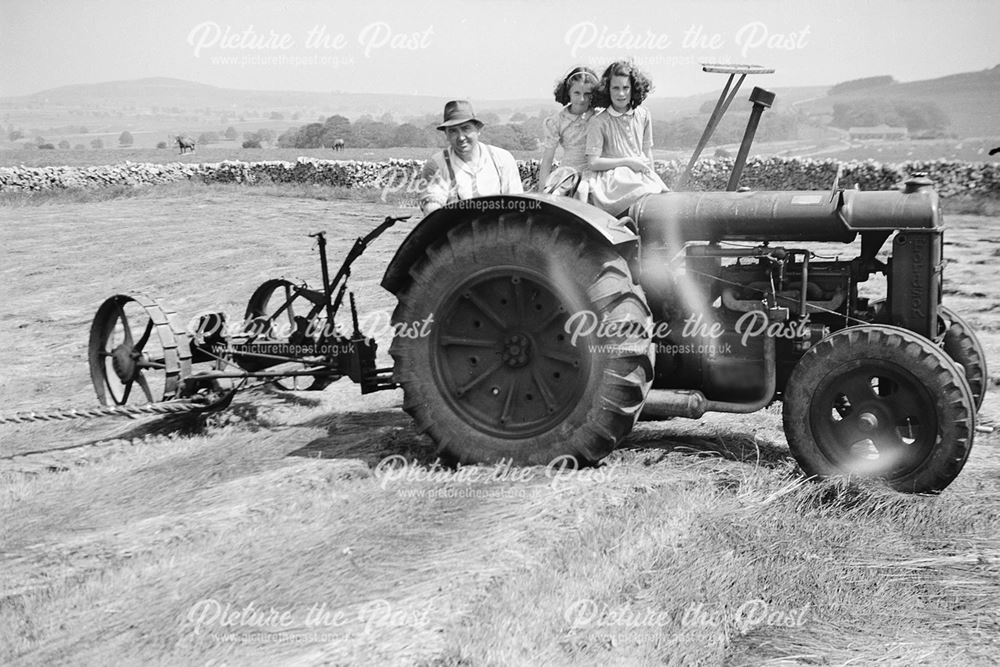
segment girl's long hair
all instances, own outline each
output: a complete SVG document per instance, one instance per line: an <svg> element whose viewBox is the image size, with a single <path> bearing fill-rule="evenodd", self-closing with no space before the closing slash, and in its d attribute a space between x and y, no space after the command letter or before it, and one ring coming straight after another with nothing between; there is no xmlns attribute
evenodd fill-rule
<svg viewBox="0 0 1000 667"><path fill-rule="evenodd" d="M610 81L613 76L628 76L630 80L631 93L630 106L634 108L641 105L653 88L653 82L644 74L630 60L621 60L613 63L607 67L601 78L599 87L594 91L593 100L594 107L612 107L610 96Z"/></svg>

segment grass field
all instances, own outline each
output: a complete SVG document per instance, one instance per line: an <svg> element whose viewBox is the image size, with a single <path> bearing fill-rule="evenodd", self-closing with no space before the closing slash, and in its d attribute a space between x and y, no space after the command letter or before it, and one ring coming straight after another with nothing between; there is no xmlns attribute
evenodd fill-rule
<svg viewBox="0 0 1000 667"><path fill-rule="evenodd" d="M295 394L259 389L240 396L229 411L205 418L0 425L0 456L52 449L30 463L0 462L0 664L68 664L605 665L993 665L1000 650L1000 433L979 433L966 469L940 497L904 496L872 485L803 482L785 446L778 405L751 416L719 415L696 421L642 422L604 467L570 475L540 469L479 469L479 475L435 470L428 445L402 410L399 390L363 397L343 380L320 392ZM334 258L388 214L410 213L388 204L332 199L313 188L206 186L184 183L93 197L25 197L0 200L3 305L0 311L0 403L9 411L95 404L86 368L87 331L95 309L110 294L146 291L187 319L208 308L239 316L257 284L277 275L319 281L310 232L327 229ZM946 234L945 302L966 317L984 344L992 375L979 423L1000 424L1000 284L990 279L1000 248L996 218L955 215ZM356 264L352 280L362 312L391 312L395 300L377 285L386 264L412 222L391 228ZM379 464L396 455L418 464L394 473ZM69 453L57 448L93 442L102 444Z"/></svg>
<svg viewBox="0 0 1000 667"><path fill-rule="evenodd" d="M426 159L435 150L431 148L408 148L370 149L350 148L335 152L331 149L244 149L234 142L229 146L216 145L198 148L181 156L175 147L164 149L132 149L42 150L26 149L0 151L0 166L90 166L122 163L126 161L138 163L214 163L226 160L253 161L266 161L270 160L295 162L299 156L326 159L376 161L392 159Z"/></svg>

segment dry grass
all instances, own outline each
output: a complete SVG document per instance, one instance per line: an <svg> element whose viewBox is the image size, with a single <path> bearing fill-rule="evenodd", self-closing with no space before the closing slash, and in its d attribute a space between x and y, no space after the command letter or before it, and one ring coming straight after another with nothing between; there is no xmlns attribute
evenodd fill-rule
<svg viewBox="0 0 1000 667"><path fill-rule="evenodd" d="M71 188L31 191L0 191L0 207L13 208L54 204L83 204L122 199L165 199L197 196L206 192L249 194L260 196L328 201L350 201L362 203L384 203L397 205L405 201L405 197L397 192L383 193L380 189L335 187L301 183L287 184L275 184L271 183L248 186L237 184L206 184L199 181L180 181L172 183L150 186L111 185L101 188Z"/></svg>
<svg viewBox="0 0 1000 667"><path fill-rule="evenodd" d="M344 380L319 393L295 395L263 391L242 396L230 411L199 421L97 422L0 427L0 456L110 438L105 446L49 455L62 472L0 464L0 664L360 664L483 665L779 664L986 665L1000 652L1000 474L999 434L980 433L965 472L939 497L903 496L869 484L806 482L799 477L784 444L778 411L640 424L607 465L554 485L541 468L500 472L501 479L468 480L468 471L435 472L426 442L401 410L399 391L363 396ZM5 290L0 332L0 400L8 407L92 403L83 354L90 315L104 297L137 284L162 295L186 317L212 306L239 313L254 286L271 275L316 276L307 233L326 227L338 253L395 207L313 197L310 189L188 185L104 200L50 200L0 207ZM986 278L1000 245L992 219L952 216L947 238L946 301L981 331L994 378L1000 370L1000 287ZM382 268L410 227L400 226L384 237L356 267L355 286L364 310L392 308L392 299L376 287ZM384 481L378 462L395 454L419 461L424 480ZM199 616L212 600L239 613L229 624ZM991 391L981 421L997 424L1000 405ZM250 607L276 615L238 617ZM572 615L592 603L596 616Z"/></svg>

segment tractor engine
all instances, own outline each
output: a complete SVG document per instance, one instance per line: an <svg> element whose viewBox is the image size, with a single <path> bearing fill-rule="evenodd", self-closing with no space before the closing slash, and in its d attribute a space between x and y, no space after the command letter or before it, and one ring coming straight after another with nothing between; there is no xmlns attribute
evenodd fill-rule
<svg viewBox="0 0 1000 667"><path fill-rule="evenodd" d="M941 230L936 195L922 178L909 181L904 192L672 192L647 197L630 211L638 225L641 241L638 271L653 315L656 357L654 389L691 390L674 409L684 416L697 416L706 410L732 411L741 404L756 407L782 391L795 363L809 348L831 332L856 324L877 322L899 326L931 339L939 336L937 316L941 285ZM878 273L888 280L887 297L873 301L859 295L859 285ZM893 236L891 256L886 256L886 241ZM861 237L860 248L845 245ZM817 254L816 241L829 244Z"/></svg>

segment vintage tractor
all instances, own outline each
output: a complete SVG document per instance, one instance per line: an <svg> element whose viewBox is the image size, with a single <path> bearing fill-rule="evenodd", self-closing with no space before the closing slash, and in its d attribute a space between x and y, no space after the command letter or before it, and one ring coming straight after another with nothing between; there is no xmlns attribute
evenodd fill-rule
<svg viewBox="0 0 1000 667"><path fill-rule="evenodd" d="M123 404L136 383L149 401L213 392L221 379L279 379L285 388L321 389L338 377L351 376L365 392L403 387L404 408L435 443L442 458L461 463L507 460L528 464L545 463L563 454L594 463L612 451L640 419L698 418L707 412L753 413L780 399L789 448L807 475L879 477L903 492L938 492L961 471L969 453L986 382L985 356L968 324L942 304L943 229L937 196L927 178L913 177L897 192L865 192L835 187L828 191L756 192L737 188L757 122L774 95L754 88L753 109L727 192L667 192L644 197L619 219L573 199L549 195L492 196L464 201L435 211L416 224L387 268L381 285L397 297L391 368L376 368L374 343L358 330L353 294L350 299L355 329L349 336L330 326L343 299L350 264L393 219L358 241L332 281L326 268L325 245L320 245L324 286L317 291L279 279L265 282L251 298L240 331L227 333L220 314L203 315L195 336L186 336L154 302L135 301L151 323L130 333L125 308L134 298L120 295L102 305L91 334L91 370L101 401ZM736 66L709 70L731 74L692 164L746 75L762 69ZM832 242L854 255L846 259L825 257ZM163 382L154 393L143 376L150 372ZM156 353L144 348L155 330Z"/></svg>

